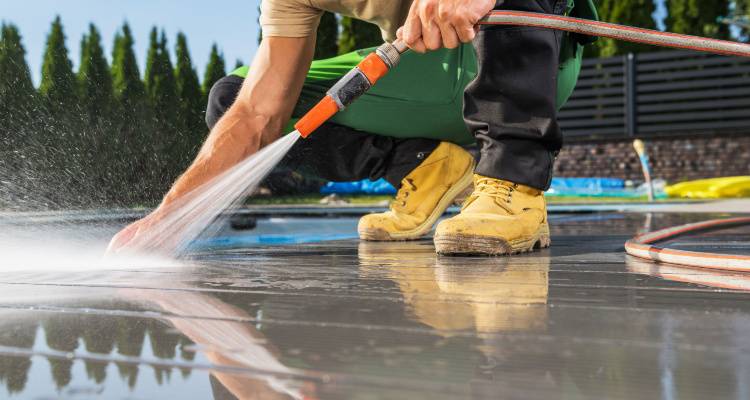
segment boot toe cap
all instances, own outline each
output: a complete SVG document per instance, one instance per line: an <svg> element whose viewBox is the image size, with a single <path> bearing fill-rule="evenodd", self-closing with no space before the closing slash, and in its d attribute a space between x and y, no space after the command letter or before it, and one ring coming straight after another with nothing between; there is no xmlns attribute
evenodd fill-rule
<svg viewBox="0 0 750 400"><path fill-rule="evenodd" d="M398 231L389 217L384 214L371 214L362 217L359 221L358 226L358 232L360 239L365 240L379 241L394 240L390 233Z"/></svg>

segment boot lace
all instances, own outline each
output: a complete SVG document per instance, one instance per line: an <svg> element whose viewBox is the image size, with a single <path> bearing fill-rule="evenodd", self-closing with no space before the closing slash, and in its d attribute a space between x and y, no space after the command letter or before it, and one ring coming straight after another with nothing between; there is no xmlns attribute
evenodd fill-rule
<svg viewBox="0 0 750 400"><path fill-rule="evenodd" d="M403 179L401 187L398 191L395 199L391 203L391 208L398 210L402 210L406 206L407 200L411 192L416 191L416 186L411 179Z"/></svg>
<svg viewBox="0 0 750 400"><path fill-rule="evenodd" d="M518 185L505 182L490 178L478 178L475 183L475 188L473 193L463 206L463 208L467 207L472 202L480 196L486 196L494 198L496 204L510 213L512 213L510 206L513 194L516 190Z"/></svg>

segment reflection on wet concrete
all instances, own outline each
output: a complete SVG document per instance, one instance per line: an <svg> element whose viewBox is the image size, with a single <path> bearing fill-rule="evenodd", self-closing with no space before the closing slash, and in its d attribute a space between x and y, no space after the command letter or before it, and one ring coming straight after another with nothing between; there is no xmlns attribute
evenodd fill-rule
<svg viewBox="0 0 750 400"><path fill-rule="evenodd" d="M6 382L8 393L23 393L27 386L32 365L40 365L34 372L39 373L44 369L41 365L48 364L48 385L57 390L71 388L77 363L82 365L86 376L95 386L103 384L113 372L106 361L112 361L123 384L132 389L138 384L138 377L142 376L138 363L129 362L133 359L162 359L190 361L194 359L194 353L183 348L190 341L170 331L170 327L162 321L147 319L130 320L113 316L59 313L6 311L1 314L3 322L0 326L0 347L8 356L0 357L0 379ZM173 369L158 366L153 369L153 377L157 384L169 383ZM112 359L102 362L88 355L112 355ZM28 356L35 353L53 355L46 360ZM184 369L180 371L185 379L190 376L191 369ZM79 354L80 358L68 357L72 354Z"/></svg>
<svg viewBox="0 0 750 400"><path fill-rule="evenodd" d="M578 398L747 399L750 392L750 295L746 276L650 264L624 256L622 242L638 231L709 218L704 216L618 214L553 216L553 249L514 258L446 258L436 256L430 241L395 243L324 242L305 245L215 249L198 253L180 270L137 266L104 271L52 272L16 271L0 276L0 398L144 398L307 399Z"/></svg>
<svg viewBox="0 0 750 400"><path fill-rule="evenodd" d="M750 274L741 272L737 272L686 267L668 264L657 264L631 256L627 256L626 264L630 272L656 277L670 281L694 284L713 288L726 289L750 292Z"/></svg>
<svg viewBox="0 0 750 400"><path fill-rule="evenodd" d="M397 283L410 316L416 321L432 327L443 336L451 336L451 332L469 330L481 333L543 329L546 320L548 288L549 256L506 258L452 258L435 256L432 247L413 242L393 243L361 242L358 251L361 277L366 278L370 275L383 275ZM411 261L405 269L404 256L408 257ZM423 257L413 257L421 252Z"/></svg>

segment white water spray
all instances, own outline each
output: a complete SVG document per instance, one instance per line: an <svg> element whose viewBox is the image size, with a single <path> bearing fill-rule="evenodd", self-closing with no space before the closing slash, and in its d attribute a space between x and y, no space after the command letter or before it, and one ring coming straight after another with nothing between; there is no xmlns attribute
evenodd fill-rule
<svg viewBox="0 0 750 400"><path fill-rule="evenodd" d="M126 246L125 252L138 252L157 253L175 256L186 250L190 243L203 233L210 233L219 227L219 223L213 223L219 215L241 205L245 198L255 191L261 182L284 157L301 136L295 131L270 144L233 167L200 186L170 206L170 211L166 217L158 222L145 232L140 232L138 236Z"/></svg>

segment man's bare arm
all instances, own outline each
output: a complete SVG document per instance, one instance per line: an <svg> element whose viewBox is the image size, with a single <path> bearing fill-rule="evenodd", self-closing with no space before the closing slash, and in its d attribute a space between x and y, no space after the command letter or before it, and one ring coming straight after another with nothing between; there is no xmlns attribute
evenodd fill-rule
<svg viewBox="0 0 750 400"><path fill-rule="evenodd" d="M314 38L287 38L271 37L263 39L253 62L250 73L243 84L236 101L212 130L194 162L176 182L165 198L163 205L167 205L223 172L278 138L291 115L300 93L313 56L314 46Z"/></svg>
<svg viewBox="0 0 750 400"><path fill-rule="evenodd" d="M284 126L288 122L301 91L313 57L315 37L295 38L269 37L262 40L251 66L251 72L245 80L235 102L212 130L193 163L177 180L167 194L159 207L147 217L128 226L112 239L108 250L116 251L139 235L139 231L147 229L170 212L170 205L200 186L227 170L279 137Z"/></svg>

